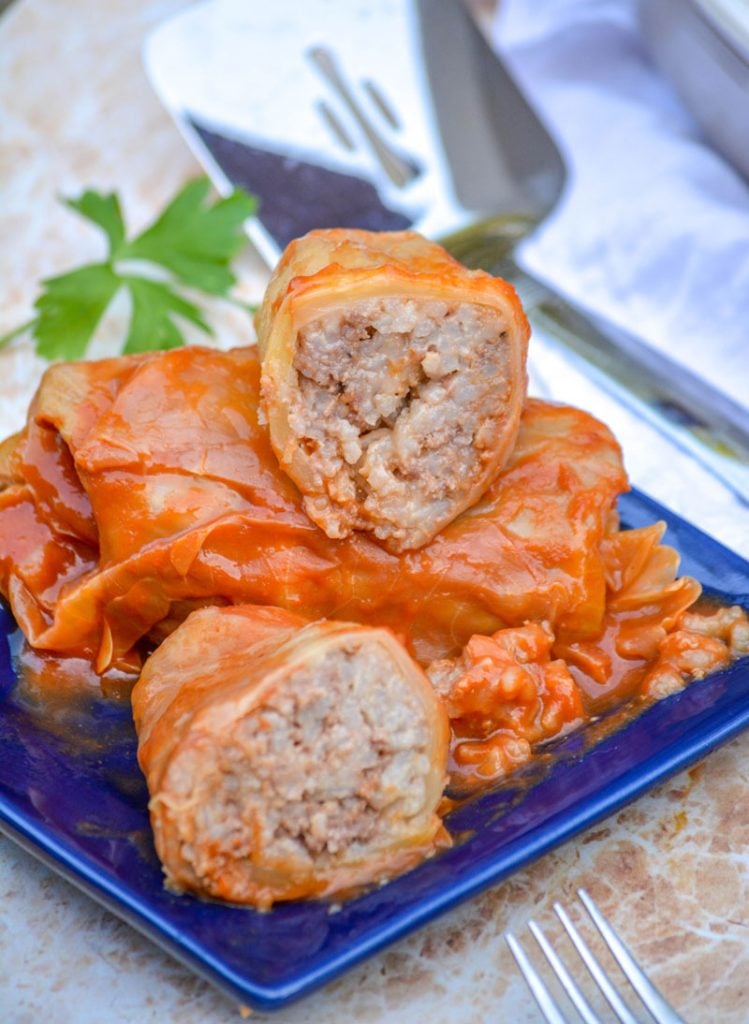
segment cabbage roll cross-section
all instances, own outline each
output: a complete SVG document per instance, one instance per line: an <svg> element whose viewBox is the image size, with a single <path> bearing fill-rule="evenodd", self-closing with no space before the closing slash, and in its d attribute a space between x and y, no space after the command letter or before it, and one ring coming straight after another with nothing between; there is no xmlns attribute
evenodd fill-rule
<svg viewBox="0 0 749 1024"><path fill-rule="evenodd" d="M418 863L447 838L437 812L445 782L449 732L445 710L425 675L390 631L337 622L311 622L281 609L246 605L195 611L150 657L133 692L133 711L139 735L139 759L151 792L150 808L156 846L172 887L262 908L280 900L336 894L388 878Z"/></svg>
<svg viewBox="0 0 749 1024"><path fill-rule="evenodd" d="M525 362L529 327L512 286L481 271L468 271L440 247L411 232L374 233L354 230L313 231L288 247L274 274L258 317L258 337L262 360L262 393L273 446L283 468L301 490L307 515L332 538L344 538L356 529L370 532L394 552L420 547L480 497L505 463L516 440L526 387Z"/></svg>

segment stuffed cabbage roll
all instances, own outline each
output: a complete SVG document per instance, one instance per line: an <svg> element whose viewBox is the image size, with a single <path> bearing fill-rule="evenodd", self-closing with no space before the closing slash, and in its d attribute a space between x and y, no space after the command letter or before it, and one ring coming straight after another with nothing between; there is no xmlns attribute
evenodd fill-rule
<svg viewBox="0 0 749 1024"><path fill-rule="evenodd" d="M305 515L298 490L280 469L258 415L259 367L255 349L221 352L186 347L141 359L54 366L48 370L27 428L15 445L11 483L0 495L0 588L33 647L90 657L102 672L161 624L173 625L196 603L251 603L279 605L310 618L330 617L392 627L404 636L421 664L459 653L471 636L543 618L566 641L595 638L603 626L607 588L600 544L617 529L612 511L616 495L627 486L619 449L609 430L585 412L535 401L526 403L517 443L504 469L479 501L418 551L394 555L361 531L341 540L331 540Z"/></svg>
<svg viewBox="0 0 749 1024"><path fill-rule="evenodd" d="M90 657L102 672L160 624L175 621L196 603L253 603L279 605L311 618L332 617L392 627L404 635L420 663L458 653L473 635L544 618L566 640L591 639L602 629L606 597L601 542L617 528L612 505L627 483L618 446L607 428L581 411L529 400L509 462L479 502L418 551L394 555L361 532L339 541L328 538L305 514L298 490L280 469L258 414L259 368L256 350L212 351L191 347L139 358L50 367L24 432L15 444L9 487L0 493L0 588L33 647Z"/></svg>
<svg viewBox="0 0 749 1024"><path fill-rule="evenodd" d="M377 233L343 229L315 231L289 244L274 274L258 317L258 338L262 359L262 392L273 446L282 466L303 493L306 513L331 538L347 537L353 529L369 531L395 552L422 546L482 495L506 460L516 440L527 383L525 365L529 327L512 286L481 271L468 271L439 246L412 232Z"/></svg>
<svg viewBox="0 0 749 1024"><path fill-rule="evenodd" d="M154 839L170 885L178 889L264 908L276 901L334 894L390 877L418 863L446 838L437 810L445 783L449 730L445 711L423 672L389 631L340 622L311 622L277 608L238 606L195 611L150 657L133 692L133 710L139 738L139 761L148 781Z"/></svg>

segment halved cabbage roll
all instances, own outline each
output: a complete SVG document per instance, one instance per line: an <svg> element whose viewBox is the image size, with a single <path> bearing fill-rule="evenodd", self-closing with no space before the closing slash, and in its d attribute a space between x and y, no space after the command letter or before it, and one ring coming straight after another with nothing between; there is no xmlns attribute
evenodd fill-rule
<svg viewBox="0 0 749 1024"><path fill-rule="evenodd" d="M445 710L424 674L390 631L339 622L311 622L278 608L236 606L195 611L150 657L133 692L133 710L139 738L139 760L151 792L150 810L156 846L170 884L180 890L265 908L280 900L332 895L388 878L418 863L446 838L437 810L445 783L449 732Z"/></svg>
<svg viewBox="0 0 749 1024"><path fill-rule="evenodd" d="M462 267L439 246L412 232L379 233L339 229L314 231L288 245L271 281L257 322L262 364L262 393L273 446L281 464L303 493L305 511L332 538L346 537L353 529L370 531L394 552L420 547L480 497L505 462L516 440L527 383L525 364L529 328L517 296L505 281Z"/></svg>

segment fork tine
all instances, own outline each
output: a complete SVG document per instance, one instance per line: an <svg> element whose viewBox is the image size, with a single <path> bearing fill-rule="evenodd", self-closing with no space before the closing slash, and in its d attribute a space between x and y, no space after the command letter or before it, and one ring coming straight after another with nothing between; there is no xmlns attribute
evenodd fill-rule
<svg viewBox="0 0 749 1024"><path fill-rule="evenodd" d="M549 964L559 980L565 991L583 1019L584 1024L600 1024L600 1020L595 1014L584 995L573 979L566 967L549 942L542 930L532 919L528 926L542 950Z"/></svg>
<svg viewBox="0 0 749 1024"><path fill-rule="evenodd" d="M682 1018L677 1014L643 972L625 944L605 918L586 890L580 888L578 895L615 959L642 1001L658 1024L685 1024Z"/></svg>
<svg viewBox="0 0 749 1024"><path fill-rule="evenodd" d="M559 903L554 903L554 910L590 973L616 1015L622 1024L639 1024L604 971L601 965L589 948L563 908Z"/></svg>
<svg viewBox="0 0 749 1024"><path fill-rule="evenodd" d="M531 963L522 947L513 934L508 932L505 938L524 978L529 987L538 1006L547 1024L568 1024L545 985L542 979Z"/></svg>

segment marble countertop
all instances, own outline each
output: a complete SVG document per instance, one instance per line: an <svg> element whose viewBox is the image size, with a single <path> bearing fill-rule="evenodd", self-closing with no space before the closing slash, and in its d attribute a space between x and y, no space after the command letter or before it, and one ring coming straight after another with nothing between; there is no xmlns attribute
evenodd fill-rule
<svg viewBox="0 0 749 1024"><path fill-rule="evenodd" d="M749 993L749 739L746 735L530 867L403 941L319 993L275 1016L279 1024L331 1024L338 1021L458 1024L496 1020L516 1024L540 1020L503 942L506 929L521 930L531 914L554 931L551 908L554 899L572 902L576 888L586 886L688 1021L745 1024ZM0 333L27 318L41 278L98 255L99 238L56 200L88 186L118 189L132 224L143 224L198 167L145 81L140 60L141 43L151 27L183 6L180 0L108 0L106 11L93 0L18 0L0 19L0 96L3 142L0 158L0 278L3 284ZM9 841L0 836L0 1019L6 1024L48 1021L58 1024L157 1024L212 1024L239 1019L236 1006ZM18 428L43 365L23 342L0 353L0 434ZM245 292L257 298L265 278L260 262L248 253L241 268ZM219 344L240 341L247 327L227 316L220 325ZM108 351L106 336L97 351Z"/></svg>

